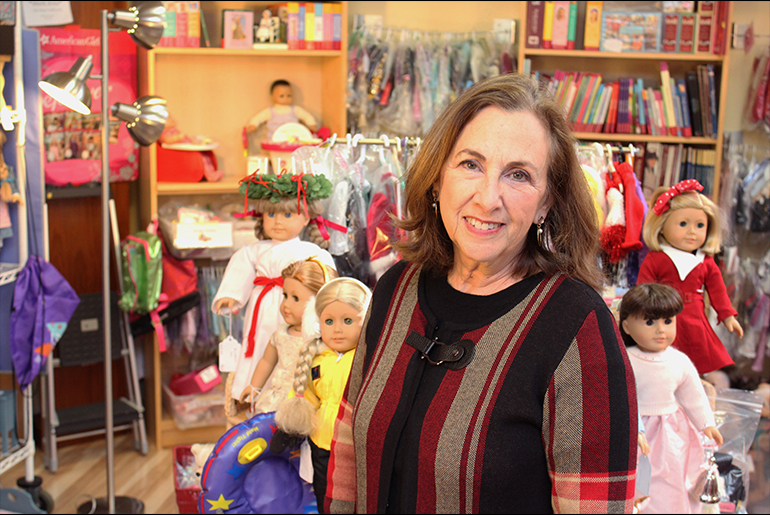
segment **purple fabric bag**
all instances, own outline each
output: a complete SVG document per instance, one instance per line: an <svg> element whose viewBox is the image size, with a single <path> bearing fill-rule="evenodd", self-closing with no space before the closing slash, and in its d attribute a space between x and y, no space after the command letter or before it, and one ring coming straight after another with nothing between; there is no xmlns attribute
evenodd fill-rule
<svg viewBox="0 0 770 515"><path fill-rule="evenodd" d="M63 334L71 317L80 301L78 295L66 280L53 265L35 255L31 255L16 279L10 324L10 343L12 360L19 385L24 390L34 379L45 365L45 361Z"/></svg>

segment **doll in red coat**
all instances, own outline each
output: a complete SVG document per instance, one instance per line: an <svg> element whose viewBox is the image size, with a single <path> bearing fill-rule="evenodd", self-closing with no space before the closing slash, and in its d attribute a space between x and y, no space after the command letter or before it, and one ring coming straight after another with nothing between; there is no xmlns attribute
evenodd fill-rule
<svg viewBox="0 0 770 515"><path fill-rule="evenodd" d="M736 318L737 313L733 308L728 297L721 273L713 258L721 246L721 229L719 208L707 197L699 192L704 188L696 180L690 179L679 183L670 188L660 187L653 193L652 206L644 225L643 238L650 250L640 267L637 284L652 282L667 284L678 290L684 302L683 312L677 317L677 336L673 346L687 355L695 365L699 374L705 374L734 363L724 346L713 330L706 316L703 293L705 289L721 323L730 331L742 338L743 330Z"/></svg>

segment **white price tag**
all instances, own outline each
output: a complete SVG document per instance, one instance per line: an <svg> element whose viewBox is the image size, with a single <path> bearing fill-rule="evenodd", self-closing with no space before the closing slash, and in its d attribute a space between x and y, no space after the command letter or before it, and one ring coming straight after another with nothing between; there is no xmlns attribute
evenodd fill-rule
<svg viewBox="0 0 770 515"><path fill-rule="evenodd" d="M212 382L216 380L219 376L216 369L214 365L212 364L199 372L198 376L203 383L207 385Z"/></svg>
<svg viewBox="0 0 770 515"><path fill-rule="evenodd" d="M228 335L223 341L219 343L219 370L222 372L232 372L236 371L241 345L232 335Z"/></svg>

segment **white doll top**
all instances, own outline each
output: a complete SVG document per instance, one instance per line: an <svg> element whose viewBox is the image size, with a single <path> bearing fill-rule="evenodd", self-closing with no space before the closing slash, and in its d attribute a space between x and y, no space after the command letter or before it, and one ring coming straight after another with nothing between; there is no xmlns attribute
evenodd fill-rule
<svg viewBox="0 0 770 515"><path fill-rule="evenodd" d="M660 352L645 352L637 346L626 348L636 380L639 413L643 416L654 416L674 413L681 406L695 427L699 430L715 425L714 417L696 369L691 360L682 352L672 347Z"/></svg>

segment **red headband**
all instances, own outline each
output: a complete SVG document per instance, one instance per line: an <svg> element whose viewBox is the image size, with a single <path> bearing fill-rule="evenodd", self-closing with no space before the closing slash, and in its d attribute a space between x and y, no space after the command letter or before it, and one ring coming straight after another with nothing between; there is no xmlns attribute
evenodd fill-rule
<svg viewBox="0 0 770 515"><path fill-rule="evenodd" d="M669 209L671 199L683 193L690 191L702 191L703 187L696 179L689 179L680 182L674 185L668 190L659 196L655 203L653 210L654 213L659 216Z"/></svg>

